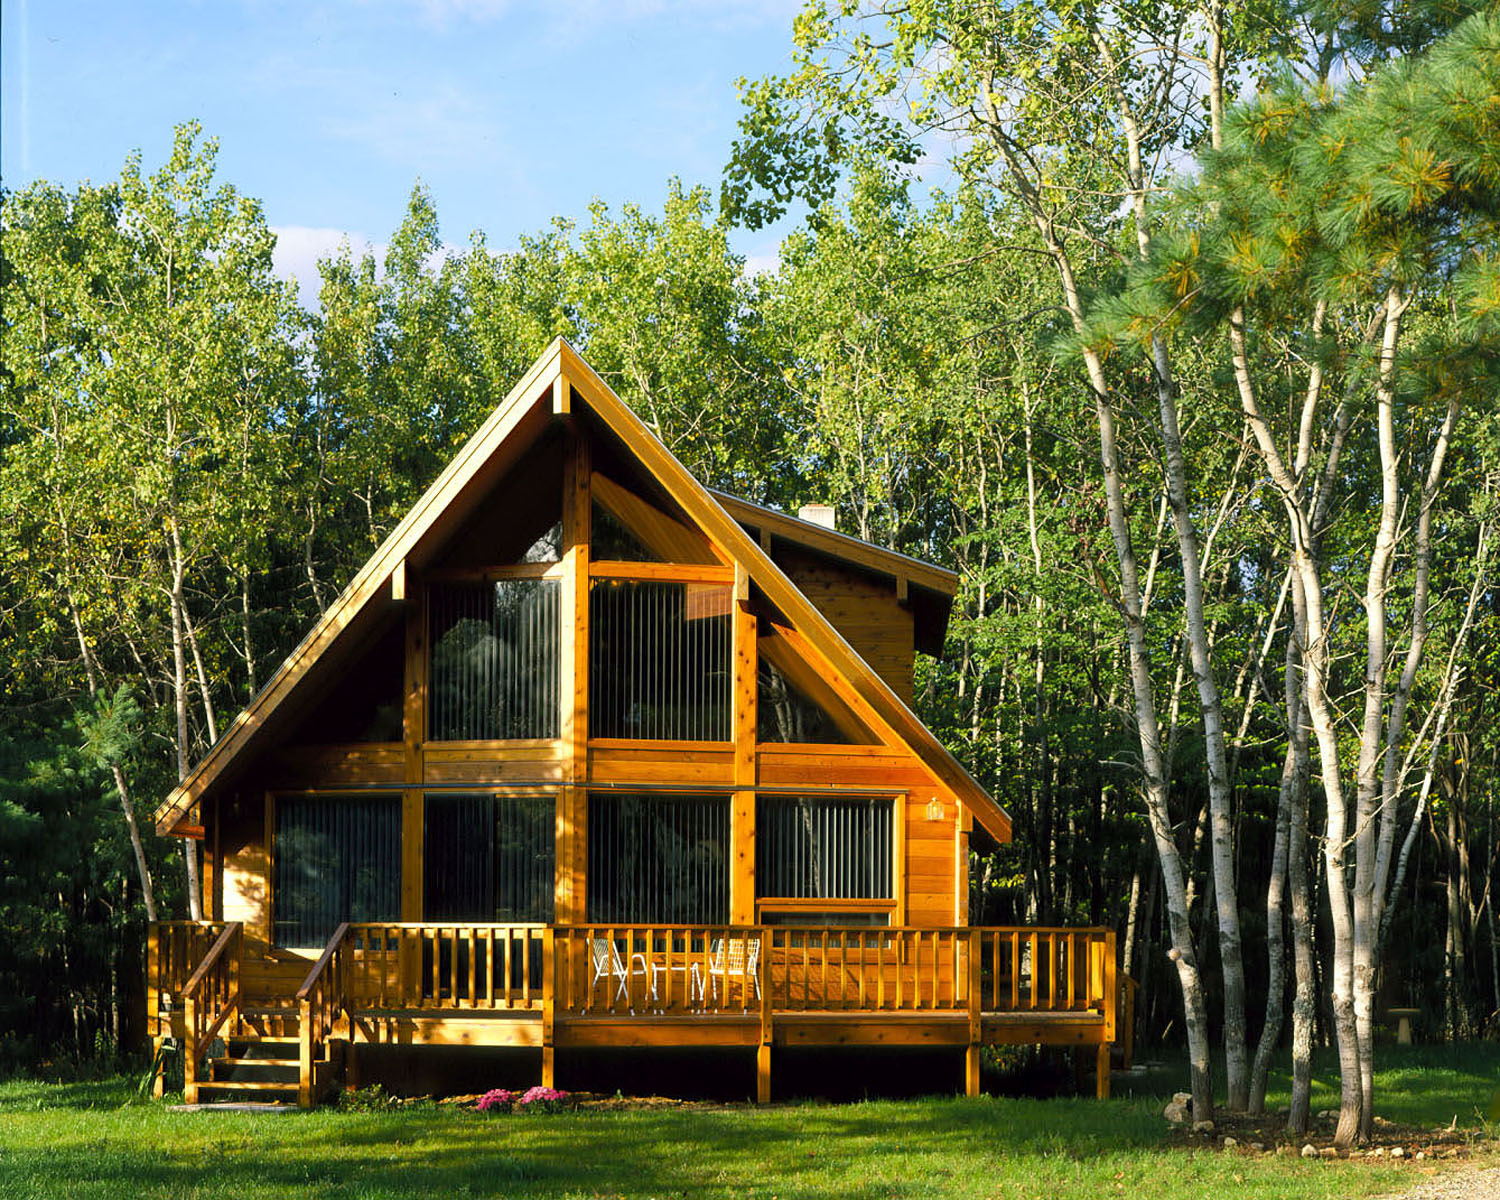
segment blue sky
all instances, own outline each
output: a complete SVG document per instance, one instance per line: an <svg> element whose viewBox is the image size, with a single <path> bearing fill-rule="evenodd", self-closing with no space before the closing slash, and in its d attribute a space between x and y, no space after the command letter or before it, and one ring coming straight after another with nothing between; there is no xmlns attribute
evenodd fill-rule
<svg viewBox="0 0 1500 1200"><path fill-rule="evenodd" d="M148 171L163 161L175 123L195 117L220 141L219 178L264 201L267 219L279 233L278 264L307 282L317 255L335 247L339 236L382 244L400 221L411 188L419 177L433 193L446 241L462 244L479 227L498 250L560 215L583 219L592 198L659 211L669 177L716 186L740 113L733 81L787 69L797 0L184 0L5 0L0 15L0 172L8 189L44 178L63 185L114 179L131 149L141 150ZM735 246L757 266L773 258L778 235L737 234Z"/></svg>

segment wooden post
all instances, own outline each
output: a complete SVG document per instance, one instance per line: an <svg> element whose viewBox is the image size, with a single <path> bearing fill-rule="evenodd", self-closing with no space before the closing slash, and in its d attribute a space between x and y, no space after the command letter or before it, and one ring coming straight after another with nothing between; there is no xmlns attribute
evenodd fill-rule
<svg viewBox="0 0 1500 1200"><path fill-rule="evenodd" d="M737 789L732 798L730 843L734 848L729 890L729 922L736 924L753 924L755 920L756 807L758 710L757 620L750 603L750 580L744 564L735 564L733 619L733 651L734 655L733 696L734 780Z"/></svg>
<svg viewBox="0 0 1500 1200"><path fill-rule="evenodd" d="M968 957L968 1014L969 1020L968 1043L965 1055L965 1091L967 1096L973 1097L980 1094L980 1051L982 1039L982 940L980 934L970 928L965 939Z"/></svg>
<svg viewBox="0 0 1500 1200"><path fill-rule="evenodd" d="M563 779L569 784L560 791L556 827L555 919L562 924L580 923L586 919L587 824L587 793L582 786L588 775L588 650L591 501L589 444L575 427L564 460L562 506L562 543L564 559L561 601L563 627L560 650L560 732ZM567 397L569 384L565 379L560 381L560 394Z"/></svg>
<svg viewBox="0 0 1500 1200"><path fill-rule="evenodd" d="M403 739L405 789L402 794L401 825L401 921L416 922L423 920L425 803L422 787L425 781L425 743L427 730L428 650L428 618L427 589L423 580L408 569L403 569L406 627L404 665ZM414 956L404 940L396 964L403 992L414 988L420 971L420 954Z"/></svg>
<svg viewBox="0 0 1500 1200"><path fill-rule="evenodd" d="M541 1083L543 1087L555 1087L555 1028L557 965L555 960L556 946L554 927L548 926L543 931L543 961Z"/></svg>
<svg viewBox="0 0 1500 1200"><path fill-rule="evenodd" d="M769 958L770 940L764 927L756 930L761 939L761 949L758 956L757 971L760 995L760 1037L757 1053L757 1104L767 1104L771 1098L771 1067L773 1032L773 1015Z"/></svg>
<svg viewBox="0 0 1500 1200"><path fill-rule="evenodd" d="M199 1050L197 1036L197 1019L198 1001L193 995L187 995L184 1000L183 1072L184 1076L184 1101L188 1104L197 1104L199 1088L197 1074Z"/></svg>
<svg viewBox="0 0 1500 1200"><path fill-rule="evenodd" d="M314 1073L312 1027L313 1023L311 997L304 997L299 1000L299 1069L298 1104L300 1108L309 1109L313 1106L313 1077Z"/></svg>
<svg viewBox="0 0 1500 1200"><path fill-rule="evenodd" d="M1099 1099L1108 1099L1110 1095L1110 1056L1112 1045L1117 1036L1118 986L1116 960L1116 933L1111 929L1105 934L1103 961L1103 992L1105 1024L1101 1043L1098 1052L1096 1093Z"/></svg>

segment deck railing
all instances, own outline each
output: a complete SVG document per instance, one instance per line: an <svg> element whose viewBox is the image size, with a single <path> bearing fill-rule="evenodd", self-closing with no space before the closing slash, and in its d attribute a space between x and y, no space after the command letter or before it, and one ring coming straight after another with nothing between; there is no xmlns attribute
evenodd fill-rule
<svg viewBox="0 0 1500 1200"><path fill-rule="evenodd" d="M227 927L225 922L195 921L167 921L153 923L149 928L146 960L147 992L147 1034L155 1039L180 1034L180 1030L174 1029L174 1014L180 1014L183 990L206 954Z"/></svg>
<svg viewBox="0 0 1500 1200"><path fill-rule="evenodd" d="M316 1082L316 1063L322 1059L324 1046L336 1031L340 1020L347 1017L347 986L351 954L349 923L343 923L337 928L296 994L299 1041L299 1106L306 1108L311 1106Z"/></svg>
<svg viewBox="0 0 1500 1200"><path fill-rule="evenodd" d="M967 964L971 931L962 929L927 929L912 927L873 927L845 928L774 926L765 929L773 1010L785 1012L870 1011L951 1011L968 1007Z"/></svg>
<svg viewBox="0 0 1500 1200"><path fill-rule="evenodd" d="M763 929L755 926L699 926L677 925L633 926L558 926L555 931L558 988L557 1011L563 1015L616 1015L640 1012L671 1013L743 1012L757 1008L766 989Z"/></svg>
<svg viewBox="0 0 1500 1200"><path fill-rule="evenodd" d="M352 923L348 926L347 995L351 1010L380 1012L439 1010L503 1011L541 1009L545 994L547 926L533 923L481 924Z"/></svg>
<svg viewBox="0 0 1500 1200"><path fill-rule="evenodd" d="M232 922L225 926L182 988L184 1097L187 1103L196 1103L199 1083L198 1073L201 1059L225 1025L237 1015L241 998L239 975L243 941L241 922Z"/></svg>
<svg viewBox="0 0 1500 1200"><path fill-rule="evenodd" d="M1112 932L1102 929L1021 927L1017 928L977 928L971 931L979 946L981 1006L985 1012L1044 1012L1105 1011L1114 987Z"/></svg>
<svg viewBox="0 0 1500 1200"><path fill-rule="evenodd" d="M1010 927L959 928L714 925L606 925L347 923L332 938L297 995L311 1007L299 1023L314 1052L342 1015L540 1013L552 999L558 1016L745 1013L766 1006L778 1013L860 1012L1115 1013L1117 986L1111 932L1103 929ZM151 986L184 1002L193 993L198 1044L222 1024L238 976L239 926L179 922L154 926L149 960ZM195 973L177 984L190 962Z"/></svg>

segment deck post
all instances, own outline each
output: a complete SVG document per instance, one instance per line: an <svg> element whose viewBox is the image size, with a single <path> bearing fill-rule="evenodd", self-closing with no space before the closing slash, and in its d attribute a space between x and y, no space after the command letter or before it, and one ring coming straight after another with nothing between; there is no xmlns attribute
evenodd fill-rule
<svg viewBox="0 0 1500 1200"><path fill-rule="evenodd" d="M965 939L968 958L968 974L967 1001L969 1022L968 1043L965 1053L965 1094L970 1097L978 1096L980 1091L980 1046L982 1039L982 935L970 928Z"/></svg>
<svg viewBox="0 0 1500 1200"><path fill-rule="evenodd" d="M184 1026L183 1049L184 1102L188 1104L198 1103L198 1087L197 1070L199 1049L196 1035L197 1023L196 1019L198 1003L194 995L188 994L184 999Z"/></svg>
<svg viewBox="0 0 1500 1200"><path fill-rule="evenodd" d="M1098 1045L1096 1072L1096 1094L1098 1099L1104 1100L1110 1097L1111 1045L1107 1040Z"/></svg>
<svg viewBox="0 0 1500 1200"><path fill-rule="evenodd" d="M541 1062L541 1086L553 1088L556 1082L555 1062L555 1019L556 1003L555 998L557 974L555 959L556 945L554 928L549 925L543 930L542 1033Z"/></svg>
<svg viewBox="0 0 1500 1200"><path fill-rule="evenodd" d="M310 997L304 996L298 1002L299 1032L299 1065L298 1106L303 1109L312 1109L314 1088L313 1039L312 1027L313 1023L312 1003Z"/></svg>
<svg viewBox="0 0 1500 1200"><path fill-rule="evenodd" d="M771 1070L773 1031L773 1012L771 992L771 972L769 966L769 941L764 926L757 931L762 943L757 963L757 969L760 997L760 1037L756 1059L757 1087L756 1098L758 1104L768 1104L771 1098Z"/></svg>

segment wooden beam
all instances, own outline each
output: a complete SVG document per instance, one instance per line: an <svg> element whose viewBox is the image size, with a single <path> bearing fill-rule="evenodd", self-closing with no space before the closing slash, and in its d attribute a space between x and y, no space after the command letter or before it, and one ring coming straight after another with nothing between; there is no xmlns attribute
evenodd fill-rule
<svg viewBox="0 0 1500 1200"><path fill-rule="evenodd" d="M667 563L717 563L728 565L729 561L700 531L684 524L624 487L595 471L592 477L593 499L603 506L635 536L648 551Z"/></svg>
<svg viewBox="0 0 1500 1200"><path fill-rule="evenodd" d="M390 575L391 592L391 598L393 602L403 602L407 597L407 560L403 558L395 564Z"/></svg>
<svg viewBox="0 0 1500 1200"><path fill-rule="evenodd" d="M722 565L607 561L590 560L589 574L592 578L604 578L656 580L667 582L718 583L730 588L734 580L734 568Z"/></svg>
<svg viewBox="0 0 1500 1200"><path fill-rule="evenodd" d="M586 843L587 793L583 786L588 774L588 646L590 546L591 531L590 446L575 427L564 461L562 509L562 535L564 563L561 604L563 616L560 663L562 777L568 785L559 790L556 824L555 871L556 920L562 923L582 923L586 913Z"/></svg>
<svg viewBox="0 0 1500 1200"><path fill-rule="evenodd" d="M748 571L741 564L735 568L735 594L745 599L734 604L732 638L734 661L732 688L734 755L734 782L737 788L732 801L730 839L734 855L731 865L729 921L733 924L755 923L756 802L758 709L757 618L749 603Z"/></svg>
<svg viewBox="0 0 1500 1200"><path fill-rule="evenodd" d="M891 733L882 736L881 723L867 721L851 702L848 689L839 689L820 656L809 657L809 648L794 631L782 626L773 626L773 632L759 639L758 653L772 664L796 687L824 710L842 735L859 744L899 742ZM875 715L866 705L868 716Z"/></svg>

